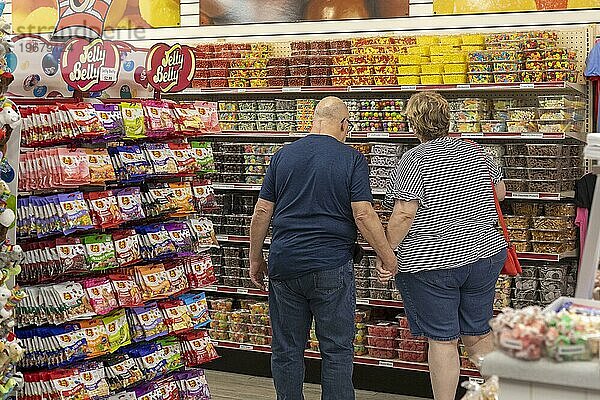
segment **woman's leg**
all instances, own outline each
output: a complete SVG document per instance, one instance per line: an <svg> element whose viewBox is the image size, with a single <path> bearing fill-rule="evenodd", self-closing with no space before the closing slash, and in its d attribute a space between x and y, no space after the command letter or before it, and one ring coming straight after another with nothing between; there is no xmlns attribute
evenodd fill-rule
<svg viewBox="0 0 600 400"><path fill-rule="evenodd" d="M429 339L429 362L430 376L435 400L454 400L459 380L460 366L457 340L447 341L437 341Z"/></svg>

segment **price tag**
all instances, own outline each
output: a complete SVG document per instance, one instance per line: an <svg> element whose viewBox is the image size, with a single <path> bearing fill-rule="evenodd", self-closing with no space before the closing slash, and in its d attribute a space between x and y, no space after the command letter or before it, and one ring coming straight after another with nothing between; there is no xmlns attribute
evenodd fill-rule
<svg viewBox="0 0 600 400"><path fill-rule="evenodd" d="M117 80L117 75L118 77L117 71L115 68L103 67L100 70L100 81L103 82L116 82Z"/></svg>
<svg viewBox="0 0 600 400"><path fill-rule="evenodd" d="M235 189L235 186L233 185L221 184L219 185L215 185L215 188L218 189L227 190L231 190Z"/></svg>
<svg viewBox="0 0 600 400"><path fill-rule="evenodd" d="M253 346L249 345L240 345L239 348L243 350L253 350L254 348Z"/></svg>
<svg viewBox="0 0 600 400"><path fill-rule="evenodd" d="M245 288L239 288L238 290L237 288L237 293L242 294L248 294L249 292L249 290Z"/></svg>
<svg viewBox="0 0 600 400"><path fill-rule="evenodd" d="M523 137L532 138L543 138L544 136L544 134L540 132L524 132L520 135Z"/></svg>
<svg viewBox="0 0 600 400"><path fill-rule="evenodd" d="M469 382L473 383L482 384L486 381L482 378L473 377L469 377Z"/></svg>
<svg viewBox="0 0 600 400"><path fill-rule="evenodd" d="M461 133L461 137L464 138L479 138L484 136L483 132L474 132L472 133Z"/></svg>
<svg viewBox="0 0 600 400"><path fill-rule="evenodd" d="M535 84L533 83L522 83L518 86L522 89L531 89L535 88Z"/></svg>
<svg viewBox="0 0 600 400"><path fill-rule="evenodd" d="M394 367L394 363L390 361L386 361L380 360L378 364L378 365L382 367L386 367L393 368Z"/></svg>
<svg viewBox="0 0 600 400"><path fill-rule="evenodd" d="M385 132L370 132L368 133L367 134L367 138L388 138L390 137L389 133Z"/></svg>
<svg viewBox="0 0 600 400"><path fill-rule="evenodd" d="M456 88L459 89L470 89L471 87L471 85L469 84L457 84Z"/></svg>
<svg viewBox="0 0 600 400"><path fill-rule="evenodd" d="M206 286L203 288L202 289L206 291L216 291L218 290L217 286L211 285L210 286Z"/></svg>
<svg viewBox="0 0 600 400"><path fill-rule="evenodd" d="M372 91L372 89L371 87L363 86L351 86L347 89L349 89L349 91L358 92L367 92Z"/></svg>
<svg viewBox="0 0 600 400"><path fill-rule="evenodd" d="M282 89L282 93L298 93L302 91L301 87L283 87Z"/></svg>
<svg viewBox="0 0 600 400"><path fill-rule="evenodd" d="M512 194L512 198L527 199L538 199L540 198L540 194L538 193L518 192L513 192Z"/></svg>
<svg viewBox="0 0 600 400"><path fill-rule="evenodd" d="M401 91L416 91L417 89L416 85L402 85L400 88Z"/></svg>
<svg viewBox="0 0 600 400"><path fill-rule="evenodd" d="M237 91L237 93L246 93L247 91L247 89L245 88L238 88Z"/></svg>
<svg viewBox="0 0 600 400"><path fill-rule="evenodd" d="M217 341L211 341L214 346L217 347L219 346L219 342Z"/></svg>

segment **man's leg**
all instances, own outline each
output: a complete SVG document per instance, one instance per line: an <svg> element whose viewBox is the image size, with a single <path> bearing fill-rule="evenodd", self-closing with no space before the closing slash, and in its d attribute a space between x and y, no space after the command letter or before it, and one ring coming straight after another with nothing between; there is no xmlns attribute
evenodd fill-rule
<svg viewBox="0 0 600 400"><path fill-rule="evenodd" d="M430 376L435 400L454 400L459 380L460 368L457 340L447 341L437 341L429 339L429 362Z"/></svg>
<svg viewBox="0 0 600 400"><path fill-rule="evenodd" d="M302 292L298 279L287 281L270 281L269 301L271 324L273 330L271 368L278 400L303 400L303 386L305 369L304 360L304 352L306 348L312 318L308 301Z"/></svg>
<svg viewBox="0 0 600 400"><path fill-rule="evenodd" d="M493 336L490 332L482 336L462 336L461 339L466 349L469 356L470 360L478 366L480 365L480 360L488 354L494 351L494 341Z"/></svg>
<svg viewBox="0 0 600 400"><path fill-rule="evenodd" d="M353 265L352 261L343 267L314 274L314 290L310 300L310 306L315 319L316 333L319 343L322 359L322 400L355 400L355 394L352 380L354 351L353 342L355 331L354 317L356 304Z"/></svg>

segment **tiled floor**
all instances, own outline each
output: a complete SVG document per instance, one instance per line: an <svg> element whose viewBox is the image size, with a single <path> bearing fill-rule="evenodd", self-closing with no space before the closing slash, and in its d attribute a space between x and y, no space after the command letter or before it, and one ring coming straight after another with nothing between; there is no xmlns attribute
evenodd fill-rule
<svg viewBox="0 0 600 400"><path fill-rule="evenodd" d="M275 400L275 397L272 380L265 378L233 374L207 370L207 377L211 391L213 400ZM356 396L356 400L425 400L417 398L371 392L357 391ZM320 386L306 383L305 388L305 400L320 400Z"/></svg>

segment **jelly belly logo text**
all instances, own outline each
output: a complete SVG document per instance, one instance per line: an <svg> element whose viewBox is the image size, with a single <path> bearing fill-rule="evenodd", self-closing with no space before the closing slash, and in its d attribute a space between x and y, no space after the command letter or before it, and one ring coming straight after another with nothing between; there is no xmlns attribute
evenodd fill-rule
<svg viewBox="0 0 600 400"><path fill-rule="evenodd" d="M148 54L146 61L146 66L148 81L153 88L158 91L164 93L170 93L179 92L185 89L191 84L195 71L195 57L192 49L187 46L177 44L173 46L169 46L165 44L158 44L153 46Z"/></svg>
<svg viewBox="0 0 600 400"><path fill-rule="evenodd" d="M120 57L119 50L113 43L99 39L94 40L90 42L84 39L73 39L67 43L63 52L61 63L62 67L62 75L65 82L76 90L83 92L98 92L107 89L113 85L117 80L120 67Z"/></svg>

